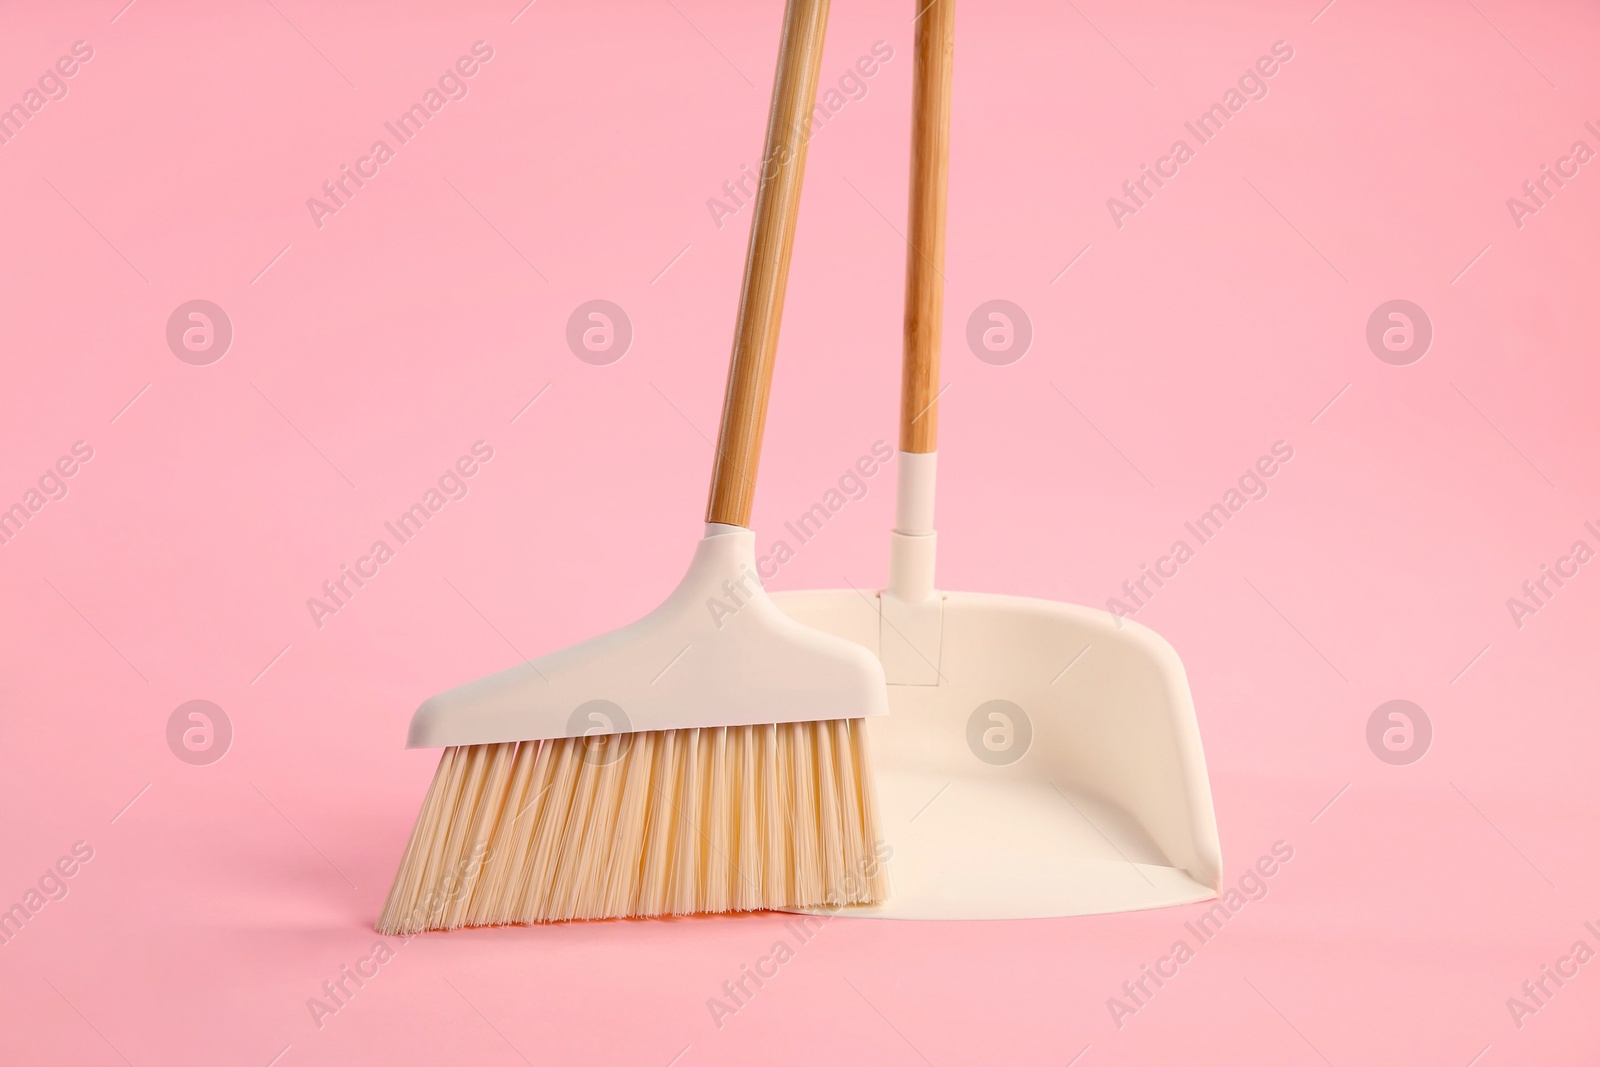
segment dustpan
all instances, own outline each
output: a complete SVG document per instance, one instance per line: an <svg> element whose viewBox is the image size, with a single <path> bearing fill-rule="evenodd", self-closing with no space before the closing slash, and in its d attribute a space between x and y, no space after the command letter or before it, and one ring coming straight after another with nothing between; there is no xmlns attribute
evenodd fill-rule
<svg viewBox="0 0 1600 1067"><path fill-rule="evenodd" d="M917 21L905 346L895 531L891 532L889 585L870 594L855 589L775 593L773 599L792 619L861 644L880 657L888 684L890 714L868 721L892 893L883 904L845 908L839 914L915 919L1003 919L1099 914L1191 903L1217 896L1222 878L1220 847L1199 729L1184 669L1174 649L1151 629L1102 610L1022 597L938 591L935 586L934 500L946 162L954 0L933 0Z"/></svg>

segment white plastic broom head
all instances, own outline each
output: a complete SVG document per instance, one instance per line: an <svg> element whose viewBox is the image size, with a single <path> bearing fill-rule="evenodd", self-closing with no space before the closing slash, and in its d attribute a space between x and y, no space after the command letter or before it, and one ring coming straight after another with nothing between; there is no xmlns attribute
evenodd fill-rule
<svg viewBox="0 0 1600 1067"><path fill-rule="evenodd" d="M774 604L760 584L755 561L753 532L742 527L709 523L683 580L660 607L628 626L434 696L420 706L412 720L407 747L430 748L699 727L716 727L855 718L888 714L884 672L876 656L858 644L796 623Z"/></svg>

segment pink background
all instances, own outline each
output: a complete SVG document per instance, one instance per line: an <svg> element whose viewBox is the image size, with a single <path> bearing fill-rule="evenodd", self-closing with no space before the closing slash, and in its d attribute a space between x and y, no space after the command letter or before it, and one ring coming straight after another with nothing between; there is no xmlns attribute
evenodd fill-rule
<svg viewBox="0 0 1600 1067"><path fill-rule="evenodd" d="M1517 1029L1505 1001L1600 921L1594 563L1519 630L1504 603L1600 519L1594 251L1600 241L1600 163L1591 163L1519 230L1504 202L1600 120L1600 10L1588 3L1265 4L965 3L958 19L941 472L941 585L1101 605L1279 439L1295 458L1138 616L1173 642L1188 666L1210 765L1230 883L1279 839L1296 850L1271 887L1119 1030L1105 1001L1170 947L1199 908L1053 922L833 922L720 1030L705 1003L784 933L779 915L470 931L413 940L320 1029L305 1002L377 941L371 927L437 757L401 748L409 713L426 694L632 619L671 588L699 528L750 213L717 230L704 203L759 154L782 5L685 1L398 4L104 2L14 8L0 37L0 102L12 102L80 38L95 55L0 153L6 236L0 251L0 503L11 504L80 439L95 455L1 552L0 907L10 907L78 840L95 855L0 953L0 1062L88 1064L615 1063L1578 1064L1600 1044L1600 961ZM878 439L895 440L910 67L909 4L836 3L822 75L831 84L880 39L896 54L813 141L755 520L763 544ZM480 438L496 455L455 501L319 631L304 603ZM892 507L892 468L781 572L774 588L881 583ZM315 226L304 203L480 38L495 57L341 212ZM1104 203L1280 39L1295 55L1228 127L1119 230ZM566 349L566 317L594 297L624 306L636 336L620 363L591 367ZM991 367L965 346L967 316L993 297L1024 307L1036 337L1020 363ZM1397 697L1423 706L1436 734L1420 763L1390 767L1366 747L1368 715ZM1424 307L1436 336L1421 362L1391 367L1365 345L1368 315L1396 297ZM236 336L219 363L181 363L163 338L173 308L200 297L224 307ZM236 733L221 762L191 767L167 749L167 717L191 698L217 702Z"/></svg>

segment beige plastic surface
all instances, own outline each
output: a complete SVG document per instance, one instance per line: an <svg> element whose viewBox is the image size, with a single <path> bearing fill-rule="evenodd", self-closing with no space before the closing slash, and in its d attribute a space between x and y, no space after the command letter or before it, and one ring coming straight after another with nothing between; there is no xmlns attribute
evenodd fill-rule
<svg viewBox="0 0 1600 1067"><path fill-rule="evenodd" d="M942 595L943 635L935 685L889 685L890 715L868 723L884 833L890 848L891 895L885 903L840 914L913 919L1029 918L1117 912L1194 902L1215 896L1221 881L1221 856L1207 775L1188 685L1179 659L1167 643L1147 628L1094 609L999 595L952 593ZM796 620L879 651L883 622L875 602L849 590L775 593L773 601ZM1025 749L996 752L970 742L970 720L992 700L1014 703L1032 735ZM979 715L993 742L1005 741L1005 723ZM1013 745L1022 733L1020 720L1010 723Z"/></svg>

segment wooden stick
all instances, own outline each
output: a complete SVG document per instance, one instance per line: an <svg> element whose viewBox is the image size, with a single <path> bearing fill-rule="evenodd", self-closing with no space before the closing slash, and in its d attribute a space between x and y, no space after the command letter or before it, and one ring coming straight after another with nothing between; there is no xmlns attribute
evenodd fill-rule
<svg viewBox="0 0 1600 1067"><path fill-rule="evenodd" d="M948 165L949 123L953 59L955 0L912 0L921 13L916 22L912 136L901 407L900 450L914 454L937 451L937 407L944 287L943 276Z"/></svg>
<svg viewBox="0 0 1600 1067"><path fill-rule="evenodd" d="M749 524L794 235L830 0L788 0L773 92L765 152L761 170L706 521L744 526Z"/></svg>

